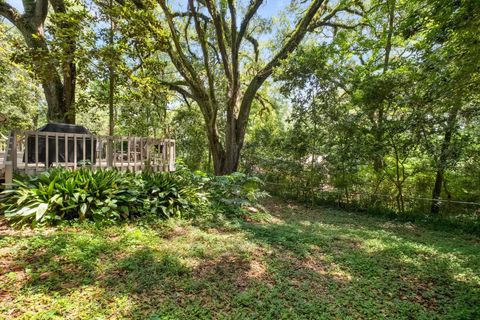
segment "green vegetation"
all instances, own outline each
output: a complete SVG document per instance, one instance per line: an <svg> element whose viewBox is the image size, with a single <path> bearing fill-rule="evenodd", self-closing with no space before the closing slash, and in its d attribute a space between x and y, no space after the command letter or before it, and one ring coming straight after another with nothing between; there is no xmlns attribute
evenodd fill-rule
<svg viewBox="0 0 480 320"><path fill-rule="evenodd" d="M177 139L177 154L190 169L221 175L239 171L260 177L265 182L283 185L281 194L291 193L303 201L314 202L319 198L332 198L343 207L411 214L428 214L466 221L478 221L480 165L479 115L480 7L477 0L448 1L442 0L401 0L219 1L191 1L143 0L109 1L26 0L23 9L9 0L0 1L0 90L0 133L5 135L12 129L33 129L50 120L81 123L97 134L169 137ZM466 206L452 201L477 203Z"/></svg>
<svg viewBox="0 0 480 320"><path fill-rule="evenodd" d="M160 218L197 216L204 214L207 209L219 213L239 213L246 212L244 208L248 206L255 206L259 197L266 195L259 191L260 180L238 173L222 177L209 176L202 172L192 172L180 165L176 171L171 173L161 172L155 173L146 171L139 174L114 170L92 170L85 168L73 171L61 168L48 171L39 175L16 180L16 188L2 192L3 199L0 210L8 220L16 225L52 225L71 220L91 220L102 223L108 223L147 215L153 217Z"/></svg>
<svg viewBox="0 0 480 320"><path fill-rule="evenodd" d="M480 319L480 58L480 2L476 0L269 0L22 0L0 0L0 149L12 130L34 130L49 121L82 124L96 135L175 138L178 171L170 173L104 171L52 169L35 177L18 177L15 188L0 194L0 319L321 319ZM279 197L262 205L258 200L268 194ZM108 144L96 146L99 152L110 149ZM26 146L17 134L19 148ZM317 209L300 207L301 202Z"/></svg>
<svg viewBox="0 0 480 320"><path fill-rule="evenodd" d="M304 41L274 74L282 94L292 103L287 121L275 117L253 126L244 159L244 169L259 176L283 195L287 194L308 203L320 200L343 207L396 213L403 216L424 214L478 224L480 164L479 151L479 72L480 58L479 36L480 6L478 1L387 0L363 2L369 10L358 19L340 21L332 36L313 36Z"/></svg>
<svg viewBox="0 0 480 320"><path fill-rule="evenodd" d="M480 315L480 244L477 238L453 232L434 231L410 224L329 209L310 209L273 199L266 204L272 215L268 222L247 222L238 219L220 220L213 218L188 221L172 219L162 223L139 222L100 228L88 223L68 227L15 231L4 225L0 226L0 259L2 264L0 276L0 318L13 319L109 318L128 319L329 319L333 318L460 319L477 319Z"/></svg>

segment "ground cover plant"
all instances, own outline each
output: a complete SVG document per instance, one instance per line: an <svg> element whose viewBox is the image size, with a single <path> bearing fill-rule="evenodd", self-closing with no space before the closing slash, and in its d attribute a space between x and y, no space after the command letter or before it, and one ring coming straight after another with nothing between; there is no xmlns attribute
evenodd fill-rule
<svg viewBox="0 0 480 320"><path fill-rule="evenodd" d="M238 173L228 176L216 177L199 171L193 172L180 165L175 172L143 172L138 174L110 169L93 171L87 168L78 170L52 169L37 176L21 177L15 181L15 187L2 193L3 199L0 205L0 211L8 221L17 226L30 225L54 225L62 222L74 220L82 221L87 220L103 223L109 223L146 216L159 218L186 217L211 213L234 214L247 213L245 207L255 207L258 198L267 195L259 190L261 180Z"/></svg>
<svg viewBox="0 0 480 320"><path fill-rule="evenodd" d="M18 177L13 189L0 193L0 319L476 319L480 319L480 13L479 0L291 0L154 0L111 1L99 0L0 0L0 187L11 187L11 174L36 173L53 165L81 169L73 171L57 168L33 177ZM48 122L83 125L93 136L66 134L52 140L32 131ZM89 170L95 160L96 167L115 166L117 170ZM176 172L154 173L153 168L172 169L176 164ZM144 172L125 172L132 162Z"/></svg>
<svg viewBox="0 0 480 320"><path fill-rule="evenodd" d="M192 221L174 219L153 223L136 222L99 228L94 224L85 222L78 226L14 230L2 223L0 229L0 319L212 319L361 319L384 318L407 319L477 319L480 315L480 241L477 237L451 232L430 230L408 223L395 222L380 218L323 208L311 209L270 198L266 204L271 216L269 222L248 222L244 220L214 218Z"/></svg>

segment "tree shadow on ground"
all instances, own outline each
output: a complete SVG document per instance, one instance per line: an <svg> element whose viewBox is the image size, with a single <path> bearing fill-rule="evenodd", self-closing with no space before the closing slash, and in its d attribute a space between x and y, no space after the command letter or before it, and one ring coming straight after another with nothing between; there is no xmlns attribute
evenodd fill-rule
<svg viewBox="0 0 480 320"><path fill-rule="evenodd" d="M356 310L354 314L345 313L340 316L376 317L391 316L406 316L412 312L426 316L444 316L454 314L461 318L475 318L480 316L480 295L478 271L480 264L480 247L475 240L465 242L465 239L440 238L440 234L409 232L397 227L384 230L379 222L374 223L370 220L349 222L347 217L325 218L320 211L313 211L308 214L293 214L287 212L272 212L275 223L265 223L261 224L247 223L242 224L242 228L249 236L250 240L260 245L270 247L276 258L271 260L282 277L288 278L297 272L291 270L307 270L322 275L327 274L338 281L326 285L335 302L343 306L343 310ZM381 313L380 310L395 310L396 314ZM453 272L452 265L456 265L457 271ZM353 214L348 214L349 218L354 218Z"/></svg>
<svg viewBox="0 0 480 320"><path fill-rule="evenodd" d="M439 244L436 237L404 233L400 229L384 230L376 223L358 221L351 225L346 216L339 219L326 217L320 218L311 213L294 215L273 212L276 219L273 223L242 223L241 230L225 229L212 229L218 236L202 243L204 252L199 256L193 242L184 253L172 246L160 249L151 243L126 242L124 235L113 235L99 231L58 231L47 234L28 235L28 239L17 239L20 245L1 264L0 280L6 280L0 292L0 300L11 306L19 294L27 296L39 294L54 299L58 297L79 298L91 290L92 301L86 301L86 318L95 316L152 319L165 317L186 319L211 318L260 318L267 319L290 318L351 318L408 317L412 314L427 317L475 318L478 314L479 293L474 279L467 279L480 267L477 246L460 246L460 240L445 239ZM237 249L231 248L218 254L208 251L214 247L220 247L232 234L242 232L244 238ZM187 232L177 230L153 241L174 243ZM61 309L57 315L63 317L71 316L70 311ZM26 310L18 309L11 314L19 316ZM240 248L247 243L254 249ZM453 263L457 265L456 273L452 268ZM457 270L465 271L463 277Z"/></svg>
<svg viewBox="0 0 480 320"><path fill-rule="evenodd" d="M480 243L480 237L469 234L465 234L458 230L440 231L427 229L409 222L401 222L382 217L378 217L357 213L341 211L328 208L311 208L296 204L292 204L276 199L273 208L271 203L267 203L273 218L286 228L297 229L306 234L314 234L317 239L322 235L327 239L336 238L349 240L374 238L402 243L412 246L426 246L445 254L455 253L471 259L478 263ZM251 226L258 229L260 234L264 225L244 224L244 226ZM296 241L295 246L300 245L302 241ZM267 224L270 225L279 225L279 223Z"/></svg>

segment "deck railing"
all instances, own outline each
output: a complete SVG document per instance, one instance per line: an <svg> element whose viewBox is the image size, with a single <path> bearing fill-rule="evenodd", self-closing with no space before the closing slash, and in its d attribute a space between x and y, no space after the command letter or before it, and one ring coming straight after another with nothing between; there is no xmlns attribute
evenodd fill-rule
<svg viewBox="0 0 480 320"><path fill-rule="evenodd" d="M175 171L175 140L128 136L124 137L113 136L102 136L87 134L80 134L57 132L13 131L6 142L0 143L0 157L3 153L3 173L6 186L12 182L13 171L30 175L34 175L53 167L62 167L72 169L83 167L88 167L94 170L101 168L115 168L137 172L145 170L157 171Z"/></svg>
<svg viewBox="0 0 480 320"><path fill-rule="evenodd" d="M1 133L0 136L0 154L1 152L3 156L4 151L5 153L7 142L7 137L4 137Z"/></svg>
<svg viewBox="0 0 480 320"><path fill-rule="evenodd" d="M7 146L7 138L1 134L0 135L0 178L4 178L5 174L5 158Z"/></svg>

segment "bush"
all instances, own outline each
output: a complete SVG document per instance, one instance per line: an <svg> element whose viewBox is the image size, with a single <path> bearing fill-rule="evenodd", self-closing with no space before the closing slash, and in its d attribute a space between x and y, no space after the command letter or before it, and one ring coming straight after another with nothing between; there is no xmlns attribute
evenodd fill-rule
<svg viewBox="0 0 480 320"><path fill-rule="evenodd" d="M105 170L92 171L87 169L81 169L74 171L69 171L62 169L55 169L33 177L27 177L22 180L16 180L17 189L4 191L8 195L6 200L1 206L6 218L19 224L54 224L59 221L72 219L113 220L128 216L129 210L128 206L129 200L135 198L130 195L129 180L125 175L117 171Z"/></svg>
<svg viewBox="0 0 480 320"><path fill-rule="evenodd" d="M239 172L238 172L225 176L213 176L208 179L206 185L210 195L215 204L224 211L235 212L245 212L241 209L252 207L263 210L258 204L258 200L263 197L267 196L267 192L260 191L260 188L263 184L259 178L255 177L251 177Z"/></svg>
<svg viewBox="0 0 480 320"><path fill-rule="evenodd" d="M92 220L98 222L113 222L148 215L160 218L179 217L191 217L208 211L218 213L244 212L243 208L256 205L258 197L264 195L258 188L261 183L257 178L252 178L239 173L221 177L209 176L202 172L192 172L179 165L178 171L171 173L160 173L146 172L139 174L114 170L100 170L94 171L84 168L74 171L57 168L36 176L15 180L17 188L2 192L5 197L0 209L8 220L17 225L53 225L65 220Z"/></svg>
<svg viewBox="0 0 480 320"><path fill-rule="evenodd" d="M199 180L194 177L192 173L182 167L174 173L143 173L135 180L139 185L139 193L137 197L138 201L137 210L142 215L147 214L160 215L166 218L173 216L187 216L197 209L206 206L208 199L203 189L203 185Z"/></svg>
<svg viewBox="0 0 480 320"><path fill-rule="evenodd" d="M173 173L145 173L140 175L114 170L97 170L81 169L74 171L62 169L54 169L33 177L26 177L22 180L16 180L17 188L12 190L5 191L6 198L0 207L7 219L17 224L55 224L60 221L77 219L110 222L148 214L156 214L162 217L169 217L173 215L180 215L181 211L200 203L204 197L200 192L198 187L190 185L177 175Z"/></svg>

